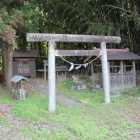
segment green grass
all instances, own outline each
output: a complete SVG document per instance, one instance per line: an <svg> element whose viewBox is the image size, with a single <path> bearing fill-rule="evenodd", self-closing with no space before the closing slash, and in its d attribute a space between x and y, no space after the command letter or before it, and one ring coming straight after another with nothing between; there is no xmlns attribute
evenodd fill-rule
<svg viewBox="0 0 140 140"><path fill-rule="evenodd" d="M63 103L57 102L56 109L56 113L48 112L48 97L42 94L38 93L28 93L27 98L20 101L14 100L9 96L4 94L4 90L0 89L0 97L3 97L0 102L12 103L13 105L12 109L11 109L10 113L21 118L25 121L31 122L32 121L39 122L43 126L44 124L48 126L48 128L43 128L45 127L40 128L23 126L19 128L19 132L23 135L30 137L32 139L44 140L46 139L51 140L49 139L58 140L67 140L67 139L71 140L75 139L76 140L80 139L83 140L100 140L104 139L108 140L117 139L125 140L129 138L131 134L136 133L134 132L140 130L140 125L135 123L128 117L126 117L125 113L129 108L132 105L140 101L136 99L140 96L140 88L135 88L131 90L117 91L110 94L115 95L122 94L118 97L111 97L111 104L107 105L100 104L104 101L104 97L102 92L95 92L89 89L83 90L77 90L77 91L69 89L70 82L62 82L57 84L57 90L70 97L84 104L83 106L67 107ZM2 117L1 122L5 122L10 123Z"/></svg>
<svg viewBox="0 0 140 140"><path fill-rule="evenodd" d="M55 140L68 139L69 137L69 133L66 131L61 130L63 129L56 129L56 128L51 131L51 133L50 133L44 128L42 128L39 130L33 127L20 127L19 129L21 134L26 135L24 136L33 137L30 139L45 140L51 140L49 139Z"/></svg>
<svg viewBox="0 0 140 140"><path fill-rule="evenodd" d="M2 116L2 114L0 114L0 123L1 125L5 125L5 126L11 123L9 122L11 121L9 121Z"/></svg>
<svg viewBox="0 0 140 140"><path fill-rule="evenodd" d="M0 89L0 103L12 103L14 99L13 98L14 96L13 95L8 92L10 91L5 91L1 86Z"/></svg>
<svg viewBox="0 0 140 140"><path fill-rule="evenodd" d="M21 117L24 118L29 121L29 120L33 120L37 121L42 122L42 123L48 121L43 117L46 116L46 111L48 107L48 98L45 96L39 93L35 93L33 94L29 93L27 98L20 101L16 101L15 105L12 108L11 113Z"/></svg>

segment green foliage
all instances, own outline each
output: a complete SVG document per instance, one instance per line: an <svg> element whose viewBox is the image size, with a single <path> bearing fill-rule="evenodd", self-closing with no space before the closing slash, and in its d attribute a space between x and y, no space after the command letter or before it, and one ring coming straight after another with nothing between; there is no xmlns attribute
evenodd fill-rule
<svg viewBox="0 0 140 140"><path fill-rule="evenodd" d="M29 2L25 2L21 0L21 1L16 0L4 1L2 0L0 3L0 38L3 43L5 43L9 45L12 45L12 47L15 47L15 44L12 43L15 43L19 45L19 41L19 39L21 44L24 43L25 41L25 34L28 32L36 32L38 31L37 24L38 26L38 22L36 18L34 18L36 14L37 9L37 5L34 4L34 1L30 3ZM22 35L22 40L24 40L24 42L20 40ZM3 44L0 45L3 46ZM23 35L24 33L24 37ZM25 48L25 46L23 47Z"/></svg>
<svg viewBox="0 0 140 140"><path fill-rule="evenodd" d="M121 36L122 40L122 42L118 45L113 45L114 48L124 48L128 47L130 48L132 52L138 52L135 50L138 50L139 46L138 47L139 41L138 42L139 34L139 12L138 14L139 5L137 1L133 2L127 1L128 0L122 1L110 1L106 0L102 1L98 1L92 0L93 1L83 0L80 1L76 0L70 0L72 1L64 0L49 0L44 7L42 7L46 13L46 17L48 17L48 21L46 24L51 30L51 32L60 33L86 34L99 35L120 36ZM112 44L107 47L112 48ZM77 48L83 47L81 46L77 46ZM87 45L86 43L86 47L88 48Z"/></svg>
<svg viewBox="0 0 140 140"><path fill-rule="evenodd" d="M18 26L18 28L22 26L23 21L22 16L22 12L15 7L12 7L11 5L13 1L9 1L9 3L7 2L0 2L0 24L1 22L0 27L0 38L3 43L7 43L9 45L13 45L13 44L15 41L15 30Z"/></svg>
<svg viewBox="0 0 140 140"><path fill-rule="evenodd" d="M27 32L58 33L88 34L97 35L121 36L122 40L121 45L116 45L108 44L108 48L123 48L130 47L131 51L135 52L139 54L138 50L139 46L139 39L138 41L139 35L139 5L138 1L132 2L126 0L124 1L110 1L106 0L102 1L90 0L92 1L84 0L79 1L77 0L70 0L72 1L64 0L53 0L45 1L41 0L37 1L36 0L26 1L27 0L21 1L16 0L6 1L2 0L1 4L0 17L3 20L4 24L9 25L16 30L16 34L18 37L16 41L18 45L18 49L26 49L27 47L33 49L37 49L41 53L45 51L43 46L43 48L40 47L41 43L27 43L26 40L25 35ZM78 49L85 49L92 48L92 46L97 46L96 44L86 43L88 44L81 43L70 45L71 49L76 47ZM62 45L57 45L58 49L62 46L69 48L64 42Z"/></svg>

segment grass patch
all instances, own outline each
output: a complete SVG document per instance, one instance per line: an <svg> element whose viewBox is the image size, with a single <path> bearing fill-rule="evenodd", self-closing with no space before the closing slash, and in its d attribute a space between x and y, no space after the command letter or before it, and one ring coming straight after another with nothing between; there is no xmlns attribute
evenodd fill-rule
<svg viewBox="0 0 140 140"><path fill-rule="evenodd" d="M60 129L56 129L56 128L51 131L51 133L50 133L44 128L42 128L39 130L33 127L20 127L19 129L21 134L27 136L32 138L30 139L34 139L43 140L41 139L48 140L52 139L55 140L65 140L69 138L69 133L67 131Z"/></svg>
<svg viewBox="0 0 140 140"><path fill-rule="evenodd" d="M12 94L8 91L5 91L4 88L0 87L0 103L12 103L14 99Z"/></svg>
<svg viewBox="0 0 140 140"><path fill-rule="evenodd" d="M6 125L10 124L10 121L6 119L0 114L0 124L2 125Z"/></svg>
<svg viewBox="0 0 140 140"><path fill-rule="evenodd" d="M69 96L69 97L74 99L78 101L86 104L90 104L91 102L96 104L97 102L101 103L99 102L103 102L103 93L99 92L98 93L91 90L92 89L80 90L70 90L69 86L71 85L71 82L67 81L69 82L65 82L57 83L57 87L58 91L61 91L64 95Z"/></svg>
<svg viewBox="0 0 140 140"><path fill-rule="evenodd" d="M33 120L41 122L46 122L45 115L46 117L46 112L48 105L48 100L46 96L39 93L33 93L35 94L28 93L28 97L25 99L20 100L22 101L16 101L15 105L12 108L11 113L22 118L25 118L27 120Z"/></svg>
<svg viewBox="0 0 140 140"><path fill-rule="evenodd" d="M87 140L91 139L95 140L108 139L106 140L119 139L133 139L132 135L136 137L135 132L140 130L140 125L131 120L125 113L131 105L134 105L135 103L139 103L139 100L136 100L139 95L140 88L136 88L132 90L118 91L110 94L115 95L122 95L117 97L111 97L111 104L107 105L100 104L104 101L104 96L102 92L95 92L89 89L83 90L70 90L68 86L72 83L68 81L69 82L65 82L57 83L57 90L62 93L84 104L83 106L67 107L62 103L58 102L56 106L56 113L48 112L48 97L39 93L28 93L27 98L20 101L12 100L13 106L10 112L16 116L20 117L24 119L24 121L32 121L39 122L41 127L36 126L36 127L27 126L23 126L19 128L19 132L23 135L27 136L31 139L35 139L42 140L42 139L65 140L70 139L68 140L78 139ZM2 123L7 122L2 117ZM43 127L44 125L49 127ZM7 99L10 101L10 98ZM89 81L86 82L89 83Z"/></svg>

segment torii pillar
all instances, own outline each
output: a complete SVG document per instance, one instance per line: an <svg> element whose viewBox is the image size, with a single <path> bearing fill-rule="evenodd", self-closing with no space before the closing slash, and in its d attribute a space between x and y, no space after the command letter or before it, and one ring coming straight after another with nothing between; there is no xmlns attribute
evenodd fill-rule
<svg viewBox="0 0 140 140"><path fill-rule="evenodd" d="M103 36L87 35L83 35L65 34L54 34L36 33L27 33L26 38L27 42L49 42L48 55L48 78L49 96L49 106L48 110L52 112L55 112L56 108L55 93L56 95L55 86L55 42L93 42L100 43L100 44L102 51L102 65L103 83L104 101L105 104L109 104L110 102L110 91L109 84L110 86L109 79L109 73L107 61L106 43L120 43L121 39L120 37L114 36Z"/></svg>

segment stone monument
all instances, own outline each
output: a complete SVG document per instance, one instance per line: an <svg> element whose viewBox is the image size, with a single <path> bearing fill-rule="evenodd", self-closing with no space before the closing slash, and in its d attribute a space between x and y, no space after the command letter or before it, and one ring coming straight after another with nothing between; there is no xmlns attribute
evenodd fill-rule
<svg viewBox="0 0 140 140"><path fill-rule="evenodd" d="M86 89L86 85L84 80L79 80L77 76L73 75L72 76L73 81L71 86L69 87L73 90L82 90Z"/></svg>

